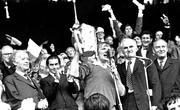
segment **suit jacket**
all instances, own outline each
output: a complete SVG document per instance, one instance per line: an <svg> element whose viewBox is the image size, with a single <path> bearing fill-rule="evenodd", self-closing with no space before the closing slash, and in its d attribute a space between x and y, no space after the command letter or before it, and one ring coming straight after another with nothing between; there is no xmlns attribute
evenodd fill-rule
<svg viewBox="0 0 180 110"><path fill-rule="evenodd" d="M156 56L153 51L151 43L150 45L147 49L146 57L149 58L154 61L156 58ZM139 48L137 52L137 56L142 56L141 50L142 48L143 47Z"/></svg>
<svg viewBox="0 0 180 110"><path fill-rule="evenodd" d="M15 71L15 65L11 65L11 67L9 68L6 66L5 66L4 62L1 62L0 65L0 69L3 74L3 80L4 80L5 77L14 73ZM5 81L3 81L3 82L4 82Z"/></svg>
<svg viewBox="0 0 180 110"><path fill-rule="evenodd" d="M23 77L15 72L14 74L8 76L4 79L4 83L6 90L8 98L8 100L11 106L12 106L12 110L17 110L21 105L21 101L24 99L29 98L33 98L34 102L37 103L40 99L44 99L45 98L43 94L38 86L38 84L32 79L33 84Z"/></svg>
<svg viewBox="0 0 180 110"><path fill-rule="evenodd" d="M161 84L162 88L162 98L164 98L171 95L172 94L176 93L180 93L180 61L178 60L173 59L169 57L168 57L166 62L163 68L164 69L161 69L156 59L154 62L157 68L160 79Z"/></svg>
<svg viewBox="0 0 180 110"><path fill-rule="evenodd" d="M74 93L78 91L78 88L75 82L69 83L67 80L66 75L63 74L63 76L61 73L59 83L54 82L54 77L49 74L48 76L40 80L40 85L43 91L43 92L47 99L49 104L49 110L63 109L70 110L77 110L78 108L77 104L76 104L74 99L73 98L72 93Z"/></svg>
<svg viewBox="0 0 180 110"><path fill-rule="evenodd" d="M137 59L136 58L135 62L132 75L132 80L133 84L134 94L137 106L139 110L149 110L148 98L146 92L147 88L145 78L145 72L143 62ZM152 105L156 105L157 106L160 101L161 96L161 92L159 88L161 88L161 87L158 75L157 70L154 64L151 65L151 66L147 68L148 82L152 87L153 92ZM121 64L117 64L117 68L121 78L122 82L125 86L126 90L126 92L125 96L122 97L122 101L123 105L126 99L127 99L128 87L126 85L126 76L127 72L125 66L125 62Z"/></svg>

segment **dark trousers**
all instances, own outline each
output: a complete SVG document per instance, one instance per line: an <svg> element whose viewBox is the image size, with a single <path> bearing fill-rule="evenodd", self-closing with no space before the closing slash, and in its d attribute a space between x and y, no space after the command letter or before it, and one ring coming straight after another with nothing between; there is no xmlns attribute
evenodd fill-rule
<svg viewBox="0 0 180 110"><path fill-rule="evenodd" d="M131 94L128 93L127 99L126 99L124 104L123 105L123 110L138 110L138 109L135 98L134 93L129 93Z"/></svg>

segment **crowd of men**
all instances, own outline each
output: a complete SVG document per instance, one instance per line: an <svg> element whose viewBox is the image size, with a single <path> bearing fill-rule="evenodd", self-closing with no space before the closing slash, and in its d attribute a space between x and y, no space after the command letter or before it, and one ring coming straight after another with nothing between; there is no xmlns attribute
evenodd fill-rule
<svg viewBox="0 0 180 110"><path fill-rule="evenodd" d="M5 110L179 110L180 108L180 49L180 38L178 34L173 40L171 34L171 25L167 15L163 14L161 18L164 25L164 30L157 30L157 32L153 34L147 30L142 30L143 18L143 11L146 7L135 0L132 1L138 6L138 12L135 30L130 25L126 25L124 31L120 28L123 24L117 20L111 6L108 4L102 6L102 11L107 11L110 16L110 22L113 33L113 35L105 35L104 29L101 27L93 28L95 34L94 38L83 41L81 34L89 37L89 35L78 33L83 30L81 24L75 23L72 28L72 46L67 48L65 52L57 54L56 49L53 43L50 46L50 53L43 47L43 45L38 57L33 56L31 52L25 49L23 50L15 49L10 45L5 45L1 48L0 77L0 109ZM91 30L89 34L93 35Z"/></svg>

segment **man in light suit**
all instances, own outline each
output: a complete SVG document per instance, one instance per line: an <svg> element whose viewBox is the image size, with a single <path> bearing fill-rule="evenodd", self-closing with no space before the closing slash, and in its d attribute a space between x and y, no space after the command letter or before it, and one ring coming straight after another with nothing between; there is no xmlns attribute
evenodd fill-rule
<svg viewBox="0 0 180 110"><path fill-rule="evenodd" d="M161 88L158 75L157 70L154 64L152 64L146 69L147 71L147 75L148 81L146 81L146 76L145 74L144 63L142 63L147 61L142 61L139 59L132 56L136 56L136 53L138 49L137 45L135 40L128 38L124 38L121 43L120 45L122 46L122 51L125 57L126 58L124 63L120 64L117 64L117 68L121 78L123 85L125 85L126 90L126 94L122 98L123 109L126 110L149 110L150 107L154 109L156 109L156 107L158 104L160 100L161 94L161 92L159 88ZM151 101L147 94L148 92L150 95L150 90L146 89L148 88L147 85L152 87L152 103ZM130 75L132 77L128 78L127 75L128 77L127 67L128 69L128 64L129 60L131 62L129 67L131 72ZM126 80L131 80L131 83L130 83Z"/></svg>
<svg viewBox="0 0 180 110"><path fill-rule="evenodd" d="M14 54L13 58L14 60L13 62L16 66L16 70L13 74L8 76L4 79L4 83L6 90L8 98L8 102L9 101L12 108L12 110L16 110L22 107L23 106L22 102L29 102L24 100L34 99L33 100L33 101L35 104L35 108L38 109L45 109L49 106L48 105L47 101L41 91L36 82L28 77L27 71L29 70L29 66L30 62L29 61L29 57L26 51L24 50L17 50ZM25 108L28 109L30 108Z"/></svg>
<svg viewBox="0 0 180 110"><path fill-rule="evenodd" d="M158 72L162 88L162 99L163 99L172 95L173 94L180 93L180 65L180 61L176 59L173 59L167 55L168 49L166 40L160 39L156 41L155 41L153 46L156 56L157 54L157 58L154 62L157 67Z"/></svg>

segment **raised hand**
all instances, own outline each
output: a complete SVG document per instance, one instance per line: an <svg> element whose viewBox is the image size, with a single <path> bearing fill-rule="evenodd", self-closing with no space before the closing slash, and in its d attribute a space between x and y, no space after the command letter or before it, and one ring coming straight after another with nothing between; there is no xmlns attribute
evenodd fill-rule
<svg viewBox="0 0 180 110"><path fill-rule="evenodd" d="M0 102L0 106L2 110L11 110L11 108L9 104L2 102Z"/></svg>
<svg viewBox="0 0 180 110"><path fill-rule="evenodd" d="M168 16L167 16L164 14L163 13L161 17L160 17L164 24L166 25L170 25L169 19Z"/></svg>
<svg viewBox="0 0 180 110"><path fill-rule="evenodd" d="M38 108L41 109L46 109L48 107L48 103L46 99L43 99L39 101L38 104Z"/></svg>
<svg viewBox="0 0 180 110"><path fill-rule="evenodd" d="M141 4L139 1L135 0L131 1L137 6L139 10L144 10L145 9L145 5Z"/></svg>
<svg viewBox="0 0 180 110"><path fill-rule="evenodd" d="M102 11L107 11L111 10L111 6L108 4L104 5L102 5Z"/></svg>
<svg viewBox="0 0 180 110"><path fill-rule="evenodd" d="M35 105L37 105L33 102L33 98L26 98L28 99L24 99L21 103L21 107L17 110L35 110Z"/></svg>
<svg viewBox="0 0 180 110"><path fill-rule="evenodd" d="M138 7L139 10L144 10L145 9L145 5L141 4L139 4Z"/></svg>
<svg viewBox="0 0 180 110"><path fill-rule="evenodd" d="M144 4L148 4L148 3L152 5L153 4L153 0L144 0Z"/></svg>

